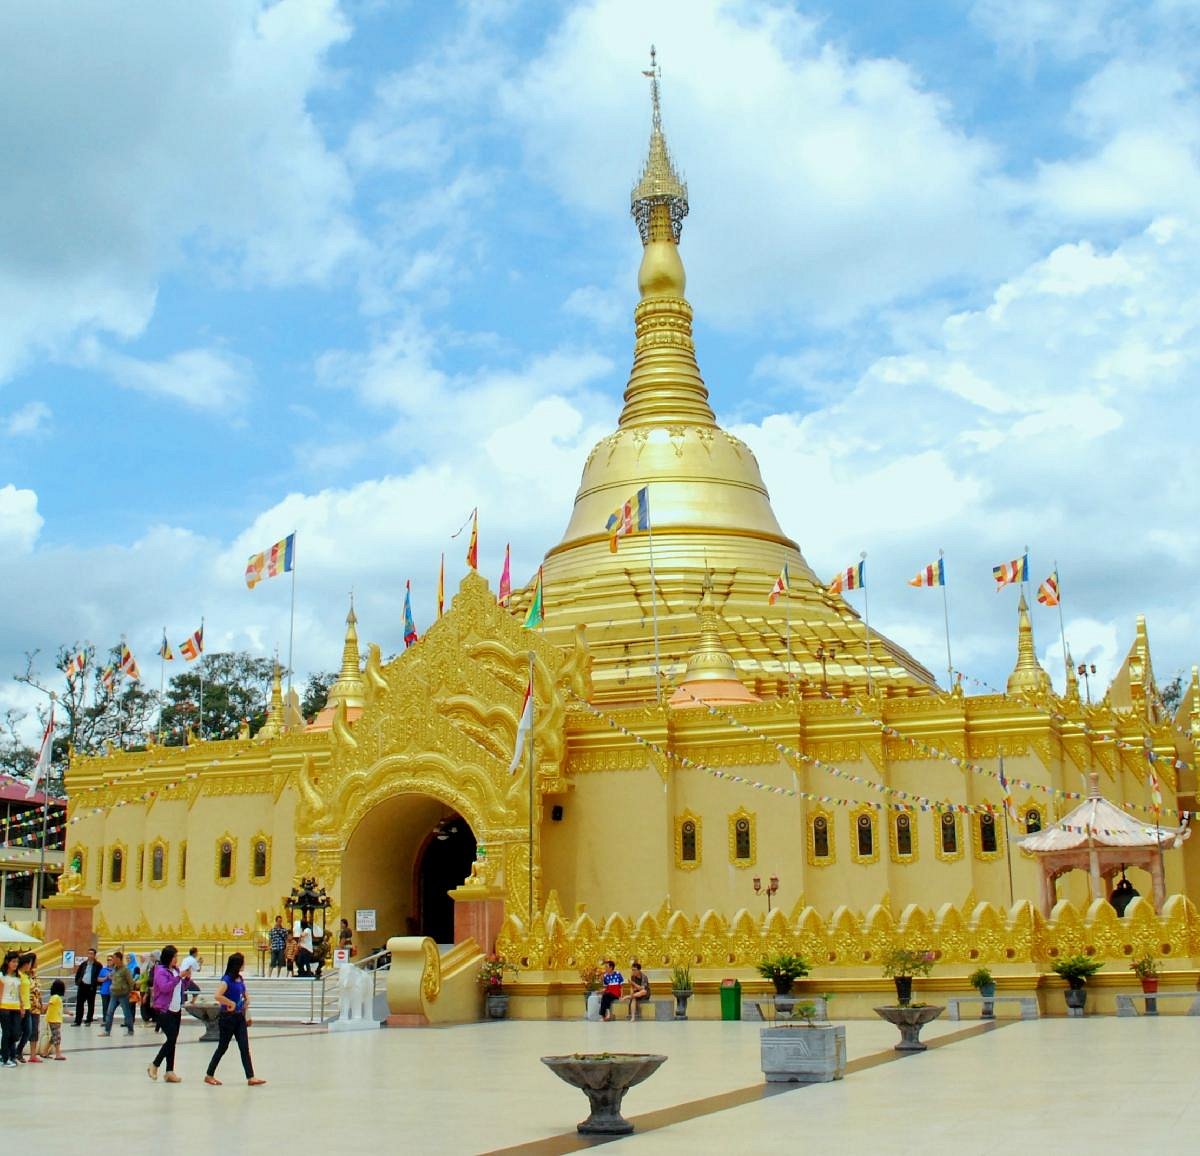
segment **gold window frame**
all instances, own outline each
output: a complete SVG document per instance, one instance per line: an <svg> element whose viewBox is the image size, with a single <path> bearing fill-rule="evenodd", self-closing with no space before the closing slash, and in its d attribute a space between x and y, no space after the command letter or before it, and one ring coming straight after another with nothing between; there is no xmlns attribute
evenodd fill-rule
<svg viewBox="0 0 1200 1156"><path fill-rule="evenodd" d="M187 840L182 840L180 844L179 853L179 881L181 885L186 884L187 874L188 844Z"/></svg>
<svg viewBox="0 0 1200 1156"><path fill-rule="evenodd" d="M674 835L675 864L677 869L684 870L695 870L701 866L702 858L702 818L688 810L675 817ZM683 856L683 828L686 822L692 822L695 827L695 845L696 855L694 860L685 860Z"/></svg>
<svg viewBox="0 0 1200 1156"><path fill-rule="evenodd" d="M1021 829L1020 834L1024 835L1029 833L1026 827L1026 817L1030 811L1036 811L1039 815L1042 831L1046 828L1049 822L1046 805L1044 801L1036 799L1032 795L1027 797L1025 801L1017 805Z"/></svg>
<svg viewBox="0 0 1200 1156"><path fill-rule="evenodd" d="M807 862L813 866L829 866L836 862L836 846L834 814L822 806L818 805L811 808L806 819ZM815 836L815 823L818 818L824 819L829 854L825 856L818 856L816 851Z"/></svg>
<svg viewBox="0 0 1200 1156"><path fill-rule="evenodd" d="M880 836L878 820L879 816L877 810L865 804L856 808L849 813L850 822L851 856L854 862L863 865L875 863L879 860L879 850ZM872 825L872 852L868 855L864 855L860 852L858 836L859 820L863 816L869 817Z"/></svg>
<svg viewBox="0 0 1200 1156"><path fill-rule="evenodd" d="M169 844L161 838L157 838L148 845L149 861L147 876L148 885L153 888L162 888L167 885L169 872ZM162 877L156 881L154 877L154 855L157 850L162 850Z"/></svg>
<svg viewBox="0 0 1200 1156"><path fill-rule="evenodd" d="M970 823L974 856L977 860L986 862L1000 859L1005 853L1005 814L1002 806L998 807L993 806L991 811L996 839L996 850L989 852L982 850L982 821L985 813L984 809L990 805L990 800L984 800L976 805L980 808L972 814Z"/></svg>
<svg viewBox="0 0 1200 1156"><path fill-rule="evenodd" d="M237 875L237 839L227 832L216 840L214 851L214 882L220 886L229 886L233 884ZM223 843L230 843L230 871L227 877L221 876L221 859Z"/></svg>
<svg viewBox="0 0 1200 1156"><path fill-rule="evenodd" d="M137 849L137 857L138 873L136 885L139 889L143 887L145 879L145 843L139 843Z"/></svg>
<svg viewBox="0 0 1200 1156"><path fill-rule="evenodd" d="M889 833L889 849L891 861L900 864L909 864L917 861L919 857L919 836L917 816L917 811L891 811L889 815L888 829ZM902 817L907 818L909 823L911 849L910 853L901 853L899 849L899 822Z"/></svg>
<svg viewBox="0 0 1200 1156"><path fill-rule="evenodd" d="M959 812L946 810L936 813L937 828L934 843L936 857L943 862L951 862L963 859L965 852L962 825L962 817ZM954 851L946 851L943 846L942 835L942 828L947 817L950 819L956 835Z"/></svg>
<svg viewBox="0 0 1200 1156"><path fill-rule="evenodd" d="M728 840L729 860L732 865L741 869L752 867L756 864L757 850L756 815L743 807L728 816ZM744 858L739 858L737 854L737 826L739 821L745 819L748 823L749 847L749 856Z"/></svg>
<svg viewBox="0 0 1200 1156"><path fill-rule="evenodd" d="M124 888L129 878L130 864L127 844L117 841L107 847L104 859L107 865L107 885L109 890L119 890ZM122 866L121 877L120 881L114 881L112 868L114 855L120 853Z"/></svg>
<svg viewBox="0 0 1200 1156"><path fill-rule="evenodd" d="M251 884L264 885L270 881L272 865L272 837L264 832L260 831L253 836L249 845L249 875ZM257 845L261 842L265 844L265 871L261 877L254 874Z"/></svg>

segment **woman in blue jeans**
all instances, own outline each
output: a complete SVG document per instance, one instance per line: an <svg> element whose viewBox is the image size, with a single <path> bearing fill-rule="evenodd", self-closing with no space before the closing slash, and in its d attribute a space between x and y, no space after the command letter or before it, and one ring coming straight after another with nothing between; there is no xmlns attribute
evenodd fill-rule
<svg viewBox="0 0 1200 1156"><path fill-rule="evenodd" d="M215 1076L215 1072L231 1041L236 1039L248 1086L262 1086L266 1081L255 1076L249 1047L247 1029L253 1024L249 1014L249 999L241 972L244 965L243 953L237 952L230 955L222 978L217 988L215 998L221 1009L218 1018L219 1043L208 1065L205 1083L217 1087L222 1083Z"/></svg>

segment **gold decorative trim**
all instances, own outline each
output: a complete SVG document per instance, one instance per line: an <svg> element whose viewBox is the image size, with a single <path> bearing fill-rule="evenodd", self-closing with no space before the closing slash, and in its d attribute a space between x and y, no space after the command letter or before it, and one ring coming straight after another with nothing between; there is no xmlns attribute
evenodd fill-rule
<svg viewBox="0 0 1200 1156"><path fill-rule="evenodd" d="M736 867L745 869L754 866L756 862L757 839L756 834L756 815L743 807L728 816L728 850L730 863ZM749 855L745 857L738 857L737 840L739 829L743 823L742 831L748 835L749 847Z"/></svg>
<svg viewBox="0 0 1200 1156"><path fill-rule="evenodd" d="M852 860L859 864L872 864L879 860L879 832L877 820L877 812L872 808L864 804L850 812L850 847ZM860 820L865 819L869 822L871 831L871 854L863 854L860 850L859 838Z"/></svg>
<svg viewBox="0 0 1200 1156"><path fill-rule="evenodd" d="M160 889L166 886L168 882L169 866L169 843L160 837L149 844L149 869L147 873L148 884L151 888ZM155 877L155 854L161 854L161 870L157 879Z"/></svg>
<svg viewBox="0 0 1200 1156"><path fill-rule="evenodd" d="M994 808L992 812L981 811L971 816L971 827L973 850L976 859L983 861L995 861L1004 855L1004 811L1000 808ZM990 819L995 835L996 851L983 851L982 834L985 819ZM989 806L990 800L980 800L977 806L984 807Z"/></svg>
<svg viewBox="0 0 1200 1156"><path fill-rule="evenodd" d="M685 810L682 814L676 816L674 827L675 831L674 840L676 868L682 870L695 870L701 866L702 858L702 818L689 810ZM695 858L688 860L683 857L683 846L684 826L689 823L693 824Z"/></svg>
<svg viewBox="0 0 1200 1156"><path fill-rule="evenodd" d="M889 850L891 861L900 864L909 864L917 861L919 854L919 847L917 813L913 811L902 811L889 813ZM899 842L903 822L907 824L911 850L907 853L902 853L899 849Z"/></svg>
<svg viewBox="0 0 1200 1156"><path fill-rule="evenodd" d="M214 882L221 886L230 886L236 880L237 839L228 832L217 838L214 849ZM221 869L222 863L222 857L227 844L228 846L229 860L229 871L227 875L222 875Z"/></svg>
<svg viewBox="0 0 1200 1156"><path fill-rule="evenodd" d="M110 890L120 890L125 886L129 876L129 858L127 845L120 842L115 842L106 849L106 858L108 866L108 878L107 885ZM119 880L115 879L113 870L114 858L120 854L121 870Z"/></svg>
<svg viewBox="0 0 1200 1156"><path fill-rule="evenodd" d="M250 841L250 883L257 885L263 885L269 882L271 876L272 858L272 837L261 831L254 835ZM260 875L256 874L256 869L260 843L264 847L264 872Z"/></svg>
<svg viewBox="0 0 1200 1156"><path fill-rule="evenodd" d="M961 815L957 812L943 811L935 816L936 826L934 844L936 858L944 862L951 862L963 859L965 852ZM952 827L955 833L955 850L950 851L945 850L942 835L943 827Z"/></svg>
<svg viewBox="0 0 1200 1156"><path fill-rule="evenodd" d="M823 867L836 863L836 845L834 816L832 812L819 805L815 805L810 808L806 822L807 861L812 866ZM824 856L818 856L816 846L816 826L818 819L824 823L828 854Z"/></svg>

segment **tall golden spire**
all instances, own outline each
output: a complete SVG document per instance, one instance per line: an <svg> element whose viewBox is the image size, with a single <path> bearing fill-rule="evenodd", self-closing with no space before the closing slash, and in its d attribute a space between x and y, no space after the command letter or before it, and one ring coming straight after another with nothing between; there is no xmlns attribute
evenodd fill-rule
<svg viewBox="0 0 1200 1156"><path fill-rule="evenodd" d="M277 738L283 735L286 731L284 712L281 667L276 659L274 666L272 685L271 702L266 721L255 738L262 740Z"/></svg>
<svg viewBox="0 0 1200 1156"><path fill-rule="evenodd" d="M631 195L631 212L637 224L644 250L638 278L641 300L635 311L636 337L634 364L624 397L625 405L619 421L621 427L653 425L669 422L715 426L715 417L696 361L692 330L692 308L685 298L686 277L678 249L683 219L688 213L687 187L676 171L662 128L660 96L660 69L652 46L651 68L643 73L651 79L652 123L647 159Z"/></svg>
<svg viewBox="0 0 1200 1156"><path fill-rule="evenodd" d="M1069 648L1066 653L1066 678L1065 697L1069 702L1078 703L1080 699L1077 671Z"/></svg>
<svg viewBox="0 0 1200 1156"><path fill-rule="evenodd" d="M1052 684L1049 675L1040 664L1036 656L1031 622L1025 597L1022 592L1018 605L1018 645L1016 665L1007 682L1007 693L1040 694L1050 692Z"/></svg>
<svg viewBox="0 0 1200 1156"><path fill-rule="evenodd" d="M344 643L341 669L338 678L331 688L327 698L327 706L335 706L339 701L344 702L347 707L364 707L366 700L366 685L361 670L361 662L352 594L346 622L347 626Z"/></svg>

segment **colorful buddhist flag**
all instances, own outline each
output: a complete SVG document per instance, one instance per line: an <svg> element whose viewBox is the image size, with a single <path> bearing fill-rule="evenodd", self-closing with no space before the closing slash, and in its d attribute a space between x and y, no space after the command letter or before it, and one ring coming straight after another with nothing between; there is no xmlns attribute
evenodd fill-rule
<svg viewBox="0 0 1200 1156"><path fill-rule="evenodd" d="M437 615L438 619L443 616L444 610L445 568L444 551L441 556L437 592Z"/></svg>
<svg viewBox="0 0 1200 1156"><path fill-rule="evenodd" d="M610 535L610 551L616 554L618 547L617 542L620 537L650 530L650 514L648 492L648 485L638 490L634 496L610 515L605 526Z"/></svg>
<svg viewBox="0 0 1200 1156"><path fill-rule="evenodd" d="M541 626L544 620L543 581L542 567L539 568L534 593L530 606L523 624L524 628L532 629Z"/></svg>
<svg viewBox="0 0 1200 1156"><path fill-rule="evenodd" d="M248 561L245 572L245 580L248 588L253 589L260 581L293 571L295 566L295 532L266 550L251 556Z"/></svg>
<svg viewBox="0 0 1200 1156"><path fill-rule="evenodd" d="M907 583L914 587L945 587L944 558L939 557L937 561L926 566Z"/></svg>
<svg viewBox="0 0 1200 1156"><path fill-rule="evenodd" d="M183 657L189 662L199 658L204 649L203 638L204 630L203 622L199 629L180 645L180 651Z"/></svg>
<svg viewBox="0 0 1200 1156"><path fill-rule="evenodd" d="M1049 607L1059 606L1060 602L1057 571L1054 571L1039 587L1037 598L1038 602Z"/></svg>
<svg viewBox="0 0 1200 1156"><path fill-rule="evenodd" d="M844 590L861 589L865 583L865 559L841 572L833 578L828 587L831 593L840 593Z"/></svg>
<svg viewBox="0 0 1200 1156"><path fill-rule="evenodd" d="M499 586L498 603L502 606L506 606L511 597L511 571L510 544L506 544L504 561Z"/></svg>
<svg viewBox="0 0 1200 1156"><path fill-rule="evenodd" d="M1003 762L1001 761L999 765L999 781L1003 794L1004 809L1007 816L1014 824L1018 824L1018 817L1014 801L1009 786L1009 784L1004 772Z"/></svg>
<svg viewBox="0 0 1200 1156"><path fill-rule="evenodd" d="M162 641L160 645L159 656L164 661L174 661L174 654L169 644L165 628L164 626Z"/></svg>
<svg viewBox="0 0 1200 1156"><path fill-rule="evenodd" d="M86 652L81 651L66 661L64 668L64 673L68 681L72 681L85 670L87 663L87 657Z"/></svg>
<svg viewBox="0 0 1200 1156"><path fill-rule="evenodd" d="M33 769L33 774L25 797L28 799L33 797L40 782L48 776L51 763L54 729L54 699L52 696L49 715L42 739L37 760Z"/></svg>
<svg viewBox="0 0 1200 1156"><path fill-rule="evenodd" d="M1026 553L1019 558L993 567L993 576L997 584L996 588L997 592L1008 584L1021 583L1028 581L1028 554Z"/></svg>
<svg viewBox="0 0 1200 1156"><path fill-rule="evenodd" d="M525 691L522 708L516 731L513 757L508 769L510 775L514 774L521 761L528 735L532 727L533 717L533 688L531 675Z"/></svg>
<svg viewBox="0 0 1200 1156"><path fill-rule="evenodd" d="M788 567L785 563L768 597L768 604L772 606L781 595L787 595L790 591Z"/></svg>
<svg viewBox="0 0 1200 1156"><path fill-rule="evenodd" d="M120 658L119 663L120 669L126 676L135 681L140 680L140 672L134 657L126 644L122 643L120 649Z"/></svg>
<svg viewBox="0 0 1200 1156"><path fill-rule="evenodd" d="M118 678L118 671L110 665L103 668L100 674L100 680L102 685L107 692L111 694L115 690Z"/></svg>
<svg viewBox="0 0 1200 1156"><path fill-rule="evenodd" d="M404 632L403 639L406 650L419 640L412 613L411 602L411 580L406 582L406 591L404 607Z"/></svg>
<svg viewBox="0 0 1200 1156"><path fill-rule="evenodd" d="M1149 775L1148 775L1151 797L1151 804L1156 816L1156 821L1162 810L1163 804L1160 782L1157 774L1152 751L1147 749Z"/></svg>
<svg viewBox="0 0 1200 1156"><path fill-rule="evenodd" d="M472 518L472 529L466 556L466 560L469 567L473 570L478 570L478 515L477 508L473 511Z"/></svg>

